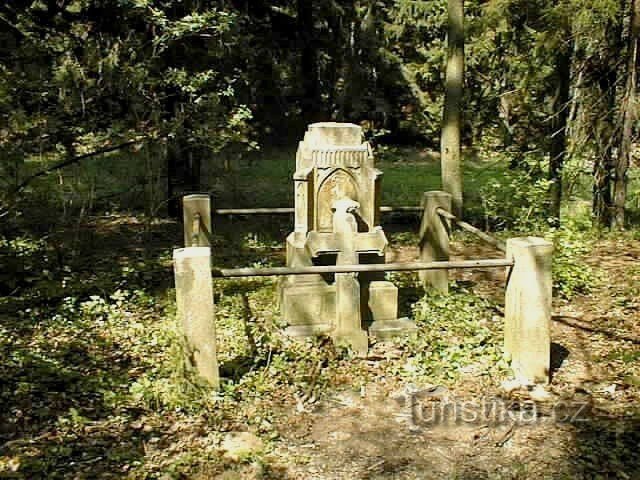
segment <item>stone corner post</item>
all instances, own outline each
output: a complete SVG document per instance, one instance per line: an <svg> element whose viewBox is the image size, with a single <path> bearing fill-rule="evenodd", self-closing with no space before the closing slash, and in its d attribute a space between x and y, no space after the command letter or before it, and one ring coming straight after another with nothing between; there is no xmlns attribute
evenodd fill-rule
<svg viewBox="0 0 640 480"><path fill-rule="evenodd" d="M173 257L176 292L177 312L179 322L185 343L185 353L187 363L194 367L200 376L204 377L215 389L219 388L219 374L216 350L215 312L211 268L211 250L207 247L189 247L174 250Z"/></svg>
<svg viewBox="0 0 640 480"><path fill-rule="evenodd" d="M208 235L211 231L211 202L209 194L192 194L183 197L183 217L184 243L185 247L210 247Z"/></svg>
<svg viewBox="0 0 640 480"><path fill-rule="evenodd" d="M553 244L545 239L534 237L518 237L507 240L507 259L514 260L514 266L509 269L506 288L505 311L505 328L504 349L505 357L510 361L516 378L522 382L528 384L549 382L551 357L551 339L550 335L552 299L552 262Z"/></svg>
<svg viewBox="0 0 640 480"><path fill-rule="evenodd" d="M424 192L422 204L423 210L419 236L420 262L448 261L450 254L449 244L450 222L436 213L439 207L451 213L452 203L452 194L440 191ZM419 276L425 287L431 286L444 294L448 293L448 270L437 270L420 271Z"/></svg>

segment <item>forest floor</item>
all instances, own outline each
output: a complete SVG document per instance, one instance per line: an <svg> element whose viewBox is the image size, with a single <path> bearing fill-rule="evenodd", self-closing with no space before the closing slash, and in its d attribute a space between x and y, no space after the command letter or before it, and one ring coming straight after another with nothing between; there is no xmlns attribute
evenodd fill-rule
<svg viewBox="0 0 640 480"><path fill-rule="evenodd" d="M335 479L340 478L523 478L640 478L640 420L639 416L640 302L629 289L640 287L640 271L637 266L640 250L640 242L602 241L587 261L598 266L607 279L593 295L555 302L553 320L553 376L551 384L545 390L520 388L507 382L492 386L481 380L481 372L468 367L454 386L445 388L431 384L411 387L396 378L377 378L359 392L350 391L334 394L300 421L280 449L283 458L302 456L308 463L293 466L294 478ZM459 281L471 282L484 295L503 295L503 279L486 272L454 276ZM456 245L459 258L488 257L485 247L465 248Z"/></svg>
<svg viewBox="0 0 640 480"><path fill-rule="evenodd" d="M552 379L548 388L528 389L514 384L502 355L504 308L504 272L499 270L452 271L449 296L423 291L414 274L390 274L400 289L400 313L416 320L417 334L384 343L372 343L368 357L359 359L323 338L296 342L282 335L275 279L214 280L219 358L223 380L221 391L215 393L184 368L176 319L171 254L181 243L181 225L167 220L146 221L136 215L112 214L46 228L47 216L23 226L22 234L0 241L0 478L17 479L386 479L575 479L640 479L640 238L636 231L598 237L592 232L567 232L554 238L557 244L552 332ZM236 217L216 222L213 249L216 266L281 265L284 261L283 240L290 229L290 219ZM391 242L388 261L409 261L417 257L415 219L393 215L383 224ZM425 182L437 182L438 175L421 164L422 177L410 183L416 167L384 168L401 189L384 200L391 205L413 204ZM290 185L273 180L263 186L238 184L246 205L285 206ZM495 251L458 232L453 237L453 258L500 257ZM501 172L478 164L471 176L480 186ZM276 177L289 178L291 164Z"/></svg>
<svg viewBox="0 0 640 480"><path fill-rule="evenodd" d="M553 302L553 380L546 390L530 390L505 383L510 374L499 358L504 282L501 271L455 272L452 296L424 300L412 275L393 276L401 286L402 309L417 316L420 340L374 344L367 359L354 358L324 342L290 344L279 336L273 282L253 281L216 285L222 368L227 381L218 396L176 374L174 320L169 253L179 237L179 225L157 221L145 235L135 217L98 218L77 234L85 247L61 270L68 295L58 296L58 274L37 272L27 284L15 286L21 293L3 298L1 349L0 478L287 478L292 479L461 478L640 478L640 324L640 242L629 236L597 241L584 260L597 277L591 293ZM283 249L250 235L240 249L219 250L218 263L281 263ZM496 252L463 236L454 241L454 258L492 257ZM407 261L417 254L406 234L391 233L390 261ZM31 254L55 256L55 251L34 249ZM259 325L247 329L246 319Z"/></svg>

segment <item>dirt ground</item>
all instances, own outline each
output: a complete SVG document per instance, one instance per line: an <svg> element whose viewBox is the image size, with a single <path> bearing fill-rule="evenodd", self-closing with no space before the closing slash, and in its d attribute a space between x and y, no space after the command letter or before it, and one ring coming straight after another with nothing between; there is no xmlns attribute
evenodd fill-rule
<svg viewBox="0 0 640 480"><path fill-rule="evenodd" d="M359 392L346 390L291 417L291 429L275 452L286 465L286 477L300 479L402 479L559 478L607 478L640 479L640 434L637 355L640 347L640 300L637 296L639 278L640 242L602 241L588 261L603 271L605 278L602 288L591 295L554 303L552 340L553 376L549 388L532 390L511 385L489 390L471 373L452 390L432 385L414 386L402 384L393 378L379 378ZM502 295L503 274L494 272L459 272L454 275L455 280L472 282L487 294ZM464 246L466 257L488 257L492 251L481 246ZM391 261L410 261L415 255L413 249L405 248L392 252ZM622 349L633 360L626 363L614 354ZM636 297L628 301L629 290L635 288ZM454 257L464 258L459 244ZM616 300L626 298L622 307Z"/></svg>
<svg viewBox="0 0 640 480"><path fill-rule="evenodd" d="M552 325L552 380L547 389L529 389L511 383L491 383L472 365L453 386L430 384L411 385L379 366L386 359L400 358L390 345L376 344L366 359L358 360L374 379L356 388L347 387L297 402L287 398L260 398L260 393L251 391L250 400L261 401L274 411L276 438L264 438L265 454L220 464L222 437L230 430L252 429L243 424L225 425L223 431L214 415L143 408L138 404L104 411L104 381L128 399L130 382L154 366L145 363L147 350L139 358L131 356L149 325L160 320L152 307L118 316L122 332L115 343L105 341L112 333L96 327L107 315L100 310L81 327L57 326L56 338L48 339L47 319L0 319L7 329L6 360L18 350L30 353L36 344L57 363L41 362L40 357L26 357L28 363L5 362L6 417L0 449L0 478L22 478L241 479L537 479L640 479L640 241L628 237L598 241L587 261L599 274L598 287L590 294L577 296L570 301L555 298ZM178 225L158 224L148 237L133 238L139 226L126 227L108 219L109 230L92 240L96 246L115 253L124 265L133 264L137 250L155 243L164 256L180 237ZM118 265L111 256L97 257L89 261L92 274L71 278L86 295L109 295L120 288L124 273L143 286L160 277L166 285L156 285L160 292L170 287L170 258L145 270L114 274L112 279L93 273L104 262L106 272ZM500 302L504 294L504 274L496 269L452 272L452 279ZM453 244L454 259L500 257L491 247L460 242ZM415 247L395 247L387 260L401 262L416 259ZM220 253L230 265L248 264L246 249ZM267 255L277 264L283 261L280 245ZM284 238L279 230L273 238ZM32 474L22 473L28 465Z"/></svg>

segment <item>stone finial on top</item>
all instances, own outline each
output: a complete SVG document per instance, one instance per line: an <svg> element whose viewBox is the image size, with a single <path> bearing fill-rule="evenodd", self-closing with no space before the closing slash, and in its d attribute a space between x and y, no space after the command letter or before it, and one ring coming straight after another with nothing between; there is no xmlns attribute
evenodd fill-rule
<svg viewBox="0 0 640 480"><path fill-rule="evenodd" d="M345 168L361 168L372 156L369 144L363 141L362 127L351 123L321 122L309 126L304 138L300 144L297 156L297 170L316 167L321 168L341 167Z"/></svg>
<svg viewBox="0 0 640 480"><path fill-rule="evenodd" d="M309 125L307 133L305 136L305 142L308 142L311 148L331 146L338 147L361 146L363 142L363 135L361 127L352 123L320 122Z"/></svg>

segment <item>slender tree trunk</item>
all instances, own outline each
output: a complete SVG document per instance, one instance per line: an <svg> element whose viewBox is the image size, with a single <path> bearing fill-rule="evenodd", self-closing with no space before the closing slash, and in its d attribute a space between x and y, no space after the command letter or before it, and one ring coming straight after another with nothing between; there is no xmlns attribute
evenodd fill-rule
<svg viewBox="0 0 640 480"><path fill-rule="evenodd" d="M558 54L556 61L557 89L553 104L553 115L551 123L551 137L549 171L549 179L552 183L550 188L551 206L551 214L559 225L561 204L563 194L562 175L566 154L567 122L568 124L571 71L572 45L569 45Z"/></svg>
<svg viewBox="0 0 640 480"><path fill-rule="evenodd" d="M181 212L181 200L179 197L182 195L199 191L201 187L200 177L201 175L201 158L202 152L193 149L182 135L183 133L176 137L173 142L169 147L167 154L167 181L168 215L173 218L180 218Z"/></svg>
<svg viewBox="0 0 640 480"><path fill-rule="evenodd" d="M300 61L302 88L302 114L305 124L315 120L321 112L321 106L319 100L319 74L315 41L313 10L313 0L298 0L297 5L298 27L298 36L300 44Z"/></svg>
<svg viewBox="0 0 640 480"><path fill-rule="evenodd" d="M505 150L511 147L513 143L513 127L511 123L511 103L507 94L502 94L500 97L498 109L501 120L501 124L503 147Z"/></svg>
<svg viewBox="0 0 640 480"><path fill-rule="evenodd" d="M181 205L178 195L184 191L184 160L180 142L176 139L169 147L167 153L167 202L168 216L172 218L179 218Z"/></svg>
<svg viewBox="0 0 640 480"><path fill-rule="evenodd" d="M346 41L345 39L345 52L343 64L343 80L342 93L340 97L339 110L338 118L342 121L348 121L355 110L355 105L359 102L359 97L362 93L359 83L360 74L359 69L359 60L356 46L358 42L357 15L354 9L349 9L341 19L345 24Z"/></svg>
<svg viewBox="0 0 640 480"><path fill-rule="evenodd" d="M448 39L445 96L441 142L441 164L443 189L452 195L452 207L456 215L462 216L463 192L461 157L461 130L462 124L461 113L464 70L464 0L448 0Z"/></svg>
<svg viewBox="0 0 640 480"><path fill-rule="evenodd" d="M616 86L618 78L618 68L615 61L621 46L622 20L615 19L606 27L608 32L606 49L607 53L601 60L601 69L598 76L597 92L602 99L602 109L599 113L599 117L595 122L596 159L594 163L593 204L593 214L594 224L601 228L610 228L613 208L612 193L614 170L614 147L617 143L617 134L615 126L617 119L616 112Z"/></svg>
<svg viewBox="0 0 640 480"><path fill-rule="evenodd" d="M613 152L612 146L614 134L612 125L615 120L613 113L600 121L601 125L598 126L596 159L594 163L594 167L593 174L594 178L593 191L593 214L595 225L601 228L606 228L610 226L612 198L612 188L613 166L612 158ZM614 109L614 102L610 100L606 102L607 108ZM616 96L613 92L606 93L602 87L600 90L603 95L607 95Z"/></svg>
<svg viewBox="0 0 640 480"><path fill-rule="evenodd" d="M627 173L630 164L633 130L637 117L637 101L636 97L637 81L637 70L640 63L640 0L630 0L630 8L631 12L628 41L628 52L627 75L625 93L622 102L622 129L621 140L615 164L614 189L613 207L614 211L611 220L611 227L622 229L625 223L625 206L628 180Z"/></svg>

